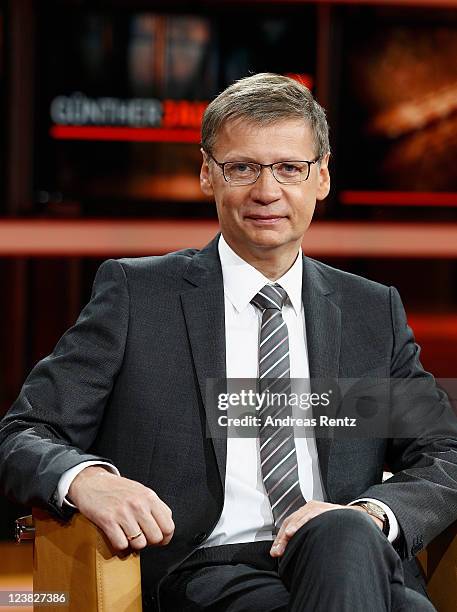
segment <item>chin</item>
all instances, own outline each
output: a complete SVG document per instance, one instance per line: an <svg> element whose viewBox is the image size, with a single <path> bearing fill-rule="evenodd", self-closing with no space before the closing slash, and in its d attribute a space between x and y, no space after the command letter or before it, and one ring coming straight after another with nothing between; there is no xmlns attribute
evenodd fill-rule
<svg viewBox="0 0 457 612"><path fill-rule="evenodd" d="M252 237L251 242L260 248L275 248L280 247L290 242L291 241L284 236L281 236L274 232L270 231L266 231L261 233L256 234L256 236Z"/></svg>

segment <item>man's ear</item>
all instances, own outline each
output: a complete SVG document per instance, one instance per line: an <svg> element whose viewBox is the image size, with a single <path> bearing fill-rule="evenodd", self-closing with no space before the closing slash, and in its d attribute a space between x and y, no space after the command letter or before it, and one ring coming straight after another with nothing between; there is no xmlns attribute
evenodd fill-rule
<svg viewBox="0 0 457 612"><path fill-rule="evenodd" d="M320 201L326 198L330 190L330 176L328 166L330 155L328 152L322 159L320 163L318 181L317 194L316 198Z"/></svg>
<svg viewBox="0 0 457 612"><path fill-rule="evenodd" d="M209 163L209 158L205 151L201 148L202 157L203 155L202 165L200 173L200 186L203 193L207 196L212 197L214 194L210 172Z"/></svg>

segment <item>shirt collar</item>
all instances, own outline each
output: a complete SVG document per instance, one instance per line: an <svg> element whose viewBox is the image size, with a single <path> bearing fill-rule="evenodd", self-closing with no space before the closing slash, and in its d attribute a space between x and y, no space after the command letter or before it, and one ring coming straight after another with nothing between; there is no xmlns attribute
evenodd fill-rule
<svg viewBox="0 0 457 612"><path fill-rule="evenodd" d="M267 284L273 283L259 271L236 254L221 235L219 240L218 247L222 269L225 294L239 313L247 307L254 296ZM303 263L301 247L299 253L293 265L276 283L280 284L287 293L291 303L297 316L301 313L302 301L302 271Z"/></svg>

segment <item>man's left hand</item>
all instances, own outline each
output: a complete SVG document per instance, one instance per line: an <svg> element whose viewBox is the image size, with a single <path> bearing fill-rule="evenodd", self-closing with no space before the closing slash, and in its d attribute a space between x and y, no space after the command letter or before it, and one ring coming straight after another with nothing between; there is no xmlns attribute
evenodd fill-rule
<svg viewBox="0 0 457 612"><path fill-rule="evenodd" d="M337 509L343 509L366 512L361 506L346 506L313 500L309 500L306 504L286 518L282 524L273 544L269 554L273 557L277 557L282 556L289 541L298 530L302 526L311 519L325 512ZM383 525L381 520L371 515L369 515L379 528L382 530Z"/></svg>

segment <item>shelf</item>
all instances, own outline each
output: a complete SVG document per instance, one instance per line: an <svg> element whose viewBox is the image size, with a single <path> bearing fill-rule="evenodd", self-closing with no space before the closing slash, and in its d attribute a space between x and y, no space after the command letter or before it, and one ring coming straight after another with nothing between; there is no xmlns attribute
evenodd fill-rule
<svg viewBox="0 0 457 612"><path fill-rule="evenodd" d="M200 248L207 244L218 231L217 221L205 220L99 219L93 220L2 219L0 223L0 257L18 257L139 256L151 254L159 254L190 247ZM457 223L414 223L344 222L315 221L306 234L303 246L304 253L313 257L410 258L457 258Z"/></svg>

